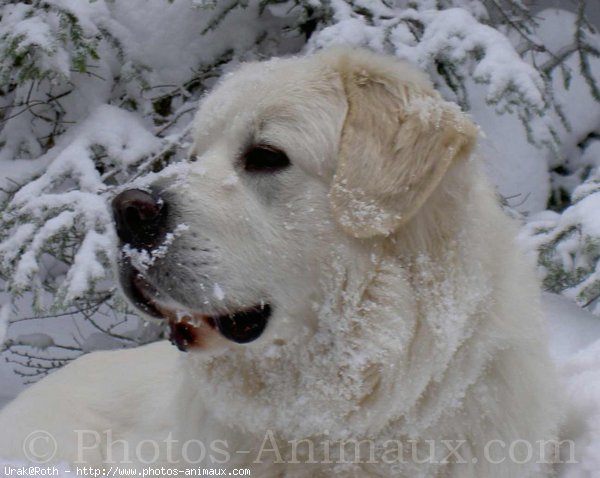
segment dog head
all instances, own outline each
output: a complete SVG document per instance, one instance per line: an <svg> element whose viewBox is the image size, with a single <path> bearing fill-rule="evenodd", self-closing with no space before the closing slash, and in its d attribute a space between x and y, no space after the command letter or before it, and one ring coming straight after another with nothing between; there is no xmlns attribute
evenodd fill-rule
<svg viewBox="0 0 600 478"><path fill-rule="evenodd" d="M189 173L185 182L159 181L148 190L127 190L114 199L113 206L118 234L124 246L120 263L121 282L127 296L143 313L168 319L173 340L183 351L246 343L259 338L280 344L312 334L318 325L318 308L326 299L327 279L344 269L366 269L371 259L373 245L392 237L419 212L453 163L468 158L476 138L476 129L455 105L443 101L423 74L407 64L364 51L343 49L328 51L309 57L248 64L226 77L202 102L195 123L195 134L189 157Z"/></svg>

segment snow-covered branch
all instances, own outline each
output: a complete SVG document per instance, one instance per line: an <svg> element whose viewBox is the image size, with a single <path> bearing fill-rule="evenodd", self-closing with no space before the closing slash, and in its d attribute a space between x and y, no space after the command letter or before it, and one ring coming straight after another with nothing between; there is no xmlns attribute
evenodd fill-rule
<svg viewBox="0 0 600 478"><path fill-rule="evenodd" d="M42 315L57 321L65 311L75 311L88 328L71 343L81 353L97 347L128 346L160 335L132 336L122 330L124 318L132 319L116 298L110 264L116 242L107 201L126 184L141 184L183 158L190 141L190 124L198 100L222 74L244 61L312 51L336 44L356 45L391 54L419 65L429 73L444 96L476 115L486 111L502 125L498 134L527 136L543 163L543 176L528 180L548 183L538 189L552 192L548 202L553 212L529 218L523 234L539 259L546 287L575 297L583 305L598 295L599 231L590 215L597 205L600 132L599 84L600 38L584 17L584 1L574 13L560 12L566 25L559 36L547 34L554 17L546 12L534 16L525 3L517 0L395 0L34 0L27 2L8 0L0 6L0 168L5 176L0 178L0 277L12 302L26 297L35 304L23 319L0 312L0 339L9 321L7 354L26 368L34 363L41 374L52 367L51 356L43 355L57 347L36 348L18 340L19 321ZM517 203L527 200L530 191L517 188ZM116 316L98 318L100 309L116 311ZM589 105L589 115L577 114L577 105ZM533 160L525 155L517 170ZM57 363L64 363L70 356L60 356Z"/></svg>

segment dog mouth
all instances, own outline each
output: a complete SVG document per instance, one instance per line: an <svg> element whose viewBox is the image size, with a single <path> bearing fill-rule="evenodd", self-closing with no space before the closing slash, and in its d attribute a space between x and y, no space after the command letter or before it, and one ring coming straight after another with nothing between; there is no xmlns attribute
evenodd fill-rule
<svg viewBox="0 0 600 478"><path fill-rule="evenodd" d="M164 304L161 298L161 293L146 280L143 275L130 266L126 277L122 277L122 282L126 293L135 306L151 317L167 320L170 341L182 351L205 348L210 340L210 336L218 332L224 338L235 343L244 344L251 342L259 338L265 330L272 312L271 304L261 303L226 314L213 316L199 313Z"/></svg>

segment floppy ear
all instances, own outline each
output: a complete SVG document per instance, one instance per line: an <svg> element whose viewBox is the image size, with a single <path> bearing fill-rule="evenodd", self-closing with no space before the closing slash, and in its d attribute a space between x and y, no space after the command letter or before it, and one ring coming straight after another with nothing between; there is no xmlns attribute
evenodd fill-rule
<svg viewBox="0 0 600 478"><path fill-rule="evenodd" d="M456 105L444 101L432 87L425 75L409 65L366 52L349 51L339 59L338 70L342 78L348 103L348 110L341 138L337 169L330 192L330 200L335 218L346 232L355 237L362 238L391 234L401 225L410 219L423 204L439 183L452 162L469 156L476 141L477 129Z"/></svg>

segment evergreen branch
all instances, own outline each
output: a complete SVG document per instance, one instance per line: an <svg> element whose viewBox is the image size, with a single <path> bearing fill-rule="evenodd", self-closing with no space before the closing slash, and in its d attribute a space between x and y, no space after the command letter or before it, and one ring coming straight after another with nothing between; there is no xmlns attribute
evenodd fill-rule
<svg viewBox="0 0 600 478"><path fill-rule="evenodd" d="M232 0L222 11L212 18L205 28L201 31L201 35L204 35L211 31L215 30L232 11L238 8L247 8L248 4L247 0Z"/></svg>
<svg viewBox="0 0 600 478"><path fill-rule="evenodd" d="M114 296L114 291L111 292L97 299L97 303L81 308L77 308L73 310L69 310L62 312L54 314L37 315L33 316L28 316L11 320L10 323L16 323L26 321L56 318L75 315L78 313L84 313L92 310L96 310L100 305L104 304Z"/></svg>
<svg viewBox="0 0 600 478"><path fill-rule="evenodd" d="M498 0L484 0L490 3L495 7L497 12L504 18L505 22L524 39L529 48L538 51L546 51L545 47L530 36L531 32L527 32L507 14L505 9ZM533 19L526 8L521 8L519 12L520 16L527 16L531 22ZM517 6L512 2L510 2L511 6Z"/></svg>
<svg viewBox="0 0 600 478"><path fill-rule="evenodd" d="M588 24L585 18L585 1L579 0L578 5L576 21L576 26L575 39L579 58L580 70L588 86L593 97L596 101L600 102L600 90L598 87L596 78L594 78L590 68L588 56L600 58L600 51L585 41L584 34L584 26Z"/></svg>
<svg viewBox="0 0 600 478"><path fill-rule="evenodd" d="M186 108L180 111L176 114L167 122L158 129L155 134L161 138L165 131L172 127L181 117L196 110L198 108L195 106L191 106L193 107Z"/></svg>

